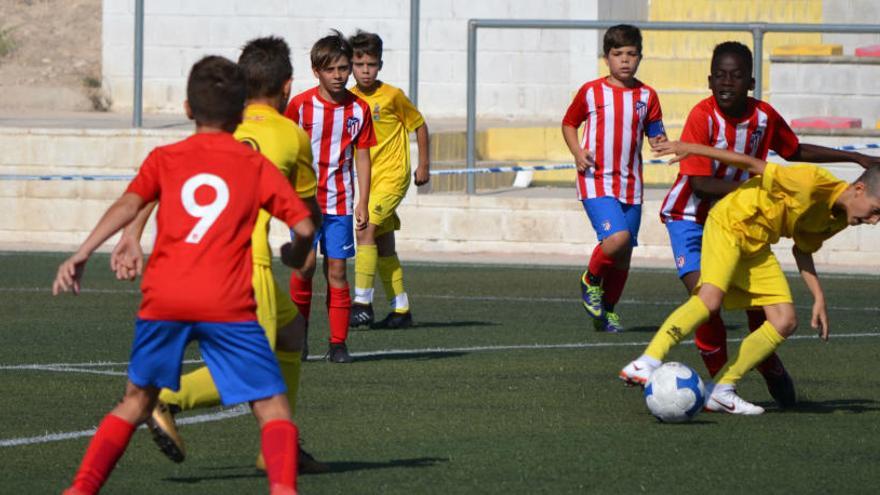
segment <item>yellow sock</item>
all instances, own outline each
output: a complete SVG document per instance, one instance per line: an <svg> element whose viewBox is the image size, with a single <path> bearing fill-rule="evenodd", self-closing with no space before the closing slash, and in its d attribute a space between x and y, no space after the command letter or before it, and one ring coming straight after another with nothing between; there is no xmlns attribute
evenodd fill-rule
<svg viewBox="0 0 880 495"><path fill-rule="evenodd" d="M378 254L376 245L359 245L355 257L355 297L354 302L361 304L368 304L372 303L373 289L377 265Z"/></svg>
<svg viewBox="0 0 880 495"><path fill-rule="evenodd" d="M301 371L301 352L297 351L293 352L277 350L275 352L280 367L281 373L287 387L287 396L290 409L292 416L295 412Z"/></svg>
<svg viewBox="0 0 880 495"><path fill-rule="evenodd" d="M746 373L762 362L774 352L785 339L778 332L769 321L765 321L759 328L747 336L742 342L736 359L719 372L720 378L717 383L727 385L735 385L742 377Z"/></svg>
<svg viewBox="0 0 880 495"><path fill-rule="evenodd" d="M661 362L673 346L677 345L683 338L691 333L701 324L709 319L710 314L708 309L699 297L691 296L688 300L669 315L652 339L644 354Z"/></svg>
<svg viewBox="0 0 880 495"><path fill-rule="evenodd" d="M181 410L190 410L205 407L216 406L220 404L220 397L209 371L206 366L202 366L194 371L181 376L180 387L179 391L175 392L168 389L164 389L160 392L159 399L166 403L175 405L181 408Z"/></svg>
<svg viewBox="0 0 880 495"><path fill-rule="evenodd" d="M378 271L384 287L387 299L389 300L396 313L407 313L409 309L408 297L404 289L403 280L403 269L396 254L391 256L383 257L378 257Z"/></svg>

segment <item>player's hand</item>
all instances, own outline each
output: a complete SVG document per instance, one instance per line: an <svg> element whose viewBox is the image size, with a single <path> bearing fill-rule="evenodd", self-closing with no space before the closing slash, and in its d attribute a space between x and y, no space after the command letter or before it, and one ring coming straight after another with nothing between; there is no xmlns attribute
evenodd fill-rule
<svg viewBox="0 0 880 495"><path fill-rule="evenodd" d="M668 142L668 138L665 134L661 134L654 137L649 137L648 140L649 144L653 150L656 146L656 145L661 143Z"/></svg>
<svg viewBox="0 0 880 495"><path fill-rule="evenodd" d="M74 294L80 293L80 281L84 271L88 256L76 253L60 265L57 272L56 277L52 285L52 293L55 295L72 290Z"/></svg>
<svg viewBox="0 0 880 495"><path fill-rule="evenodd" d="M124 234L112 251L110 259L111 270L114 271L118 280L133 280L138 276L142 274L143 266L143 253L139 242L135 239Z"/></svg>
<svg viewBox="0 0 880 495"><path fill-rule="evenodd" d="M866 169L871 167L880 165L880 157L871 156L867 155L860 155L860 157L858 160L859 165Z"/></svg>
<svg viewBox="0 0 880 495"><path fill-rule="evenodd" d="M359 202L355 208L355 218L356 224L355 226L356 230L361 230L365 229L368 225L369 221L369 212L368 205L364 202Z"/></svg>
<svg viewBox="0 0 880 495"><path fill-rule="evenodd" d="M574 156L575 160L575 164L578 172L583 173L595 166L595 162L594 155L592 151L588 149L582 149Z"/></svg>
<svg viewBox="0 0 880 495"><path fill-rule="evenodd" d="M429 166L426 162L426 164L420 164L414 172L414 182L416 186L420 186L425 184L429 182L430 178L429 170Z"/></svg>
<svg viewBox="0 0 880 495"><path fill-rule="evenodd" d="M829 328L827 310L824 298L817 298L814 303L812 310L811 326L818 331L819 336L822 340L827 342L829 338Z"/></svg>
<svg viewBox="0 0 880 495"><path fill-rule="evenodd" d="M652 149L656 157L660 157L670 155L674 155L669 161L670 164L678 162L688 156L690 153L688 149L688 144L680 141L662 141L652 145Z"/></svg>

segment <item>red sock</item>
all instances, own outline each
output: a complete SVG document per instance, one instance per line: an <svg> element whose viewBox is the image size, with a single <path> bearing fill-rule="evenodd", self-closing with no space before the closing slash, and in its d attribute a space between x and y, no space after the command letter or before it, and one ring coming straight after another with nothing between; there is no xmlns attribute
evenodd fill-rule
<svg viewBox="0 0 880 495"><path fill-rule="evenodd" d="M295 303L300 313L307 320L309 320L312 295L312 279L302 279L292 274L290 281L290 292L292 301Z"/></svg>
<svg viewBox="0 0 880 495"><path fill-rule="evenodd" d="M612 267L607 270L606 276L603 280L604 297L604 301L606 305L612 308L619 302L628 277L628 270L623 270L612 266Z"/></svg>
<svg viewBox="0 0 880 495"><path fill-rule="evenodd" d="M710 375L714 377L724 366L727 361L726 329L722 320L718 314L710 315L709 321L698 327L695 333L695 341L701 356Z"/></svg>
<svg viewBox="0 0 880 495"><path fill-rule="evenodd" d="M604 278L607 270L613 266L614 260L602 251L602 244L600 243L595 248L589 260L588 269L589 273L598 278Z"/></svg>
<svg viewBox="0 0 880 495"><path fill-rule="evenodd" d="M342 288L338 288L328 287L328 296L327 300L329 325L330 329L330 344L346 343L348 333L351 305L351 298L348 285Z"/></svg>
<svg viewBox="0 0 880 495"><path fill-rule="evenodd" d="M776 377L780 375L785 371L783 363L777 354L773 353L755 368L764 376ZM763 310L749 310L747 312L749 332L753 332L759 328L766 320L766 316Z"/></svg>
<svg viewBox="0 0 880 495"><path fill-rule="evenodd" d="M72 487L86 494L96 494L107 479L110 473L125 450L135 429L134 425L112 414L107 414L103 419L89 445L74 479Z"/></svg>
<svg viewBox="0 0 880 495"><path fill-rule="evenodd" d="M289 420L275 420L265 423L261 431L261 448L265 462L268 480L271 489L279 485L286 488L295 489L296 485L298 445L298 431L294 423Z"/></svg>

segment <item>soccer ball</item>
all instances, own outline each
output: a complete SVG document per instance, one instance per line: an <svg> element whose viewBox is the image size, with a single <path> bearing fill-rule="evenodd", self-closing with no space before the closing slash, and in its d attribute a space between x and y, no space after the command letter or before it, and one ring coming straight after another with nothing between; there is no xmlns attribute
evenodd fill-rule
<svg viewBox="0 0 880 495"><path fill-rule="evenodd" d="M677 423L689 421L702 409L705 399L705 387L699 375L691 368L681 363L675 362L668 362L659 367L650 377L645 387L644 392L646 404L652 415L662 422Z"/></svg>

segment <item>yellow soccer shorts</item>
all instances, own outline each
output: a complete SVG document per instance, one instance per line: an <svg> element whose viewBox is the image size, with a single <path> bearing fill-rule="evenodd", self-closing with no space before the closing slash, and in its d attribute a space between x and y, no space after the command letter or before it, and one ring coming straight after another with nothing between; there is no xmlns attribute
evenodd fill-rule
<svg viewBox="0 0 880 495"><path fill-rule="evenodd" d="M718 287L725 292L723 304L726 309L744 309L793 302L789 286L778 261L768 245L753 254L744 255L737 238L732 232L710 217L707 221L704 230L701 253L701 276L698 286L704 283L709 283Z"/></svg>
<svg viewBox="0 0 880 495"><path fill-rule="evenodd" d="M272 273L270 266L254 264L252 277L256 304L256 311L258 322L263 328L273 350L275 349L277 331L294 320L298 313L296 306L278 286Z"/></svg>
<svg viewBox="0 0 880 495"><path fill-rule="evenodd" d="M400 229L401 225L400 220L396 213L397 208L403 199L403 195L371 190L369 204L369 222L377 226L376 237Z"/></svg>

